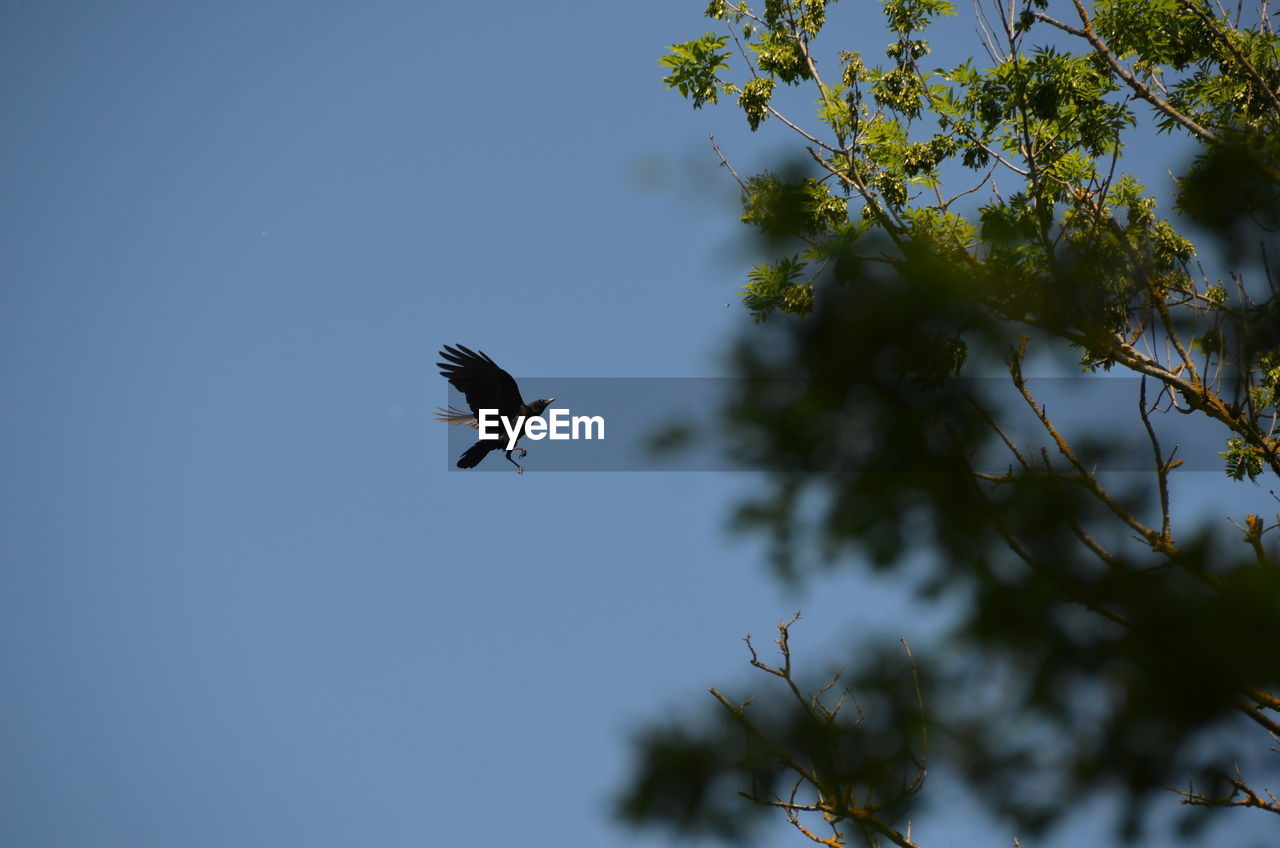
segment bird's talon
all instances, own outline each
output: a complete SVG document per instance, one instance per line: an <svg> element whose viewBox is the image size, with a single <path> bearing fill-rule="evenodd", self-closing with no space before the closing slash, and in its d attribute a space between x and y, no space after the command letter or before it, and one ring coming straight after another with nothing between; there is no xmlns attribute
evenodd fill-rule
<svg viewBox="0 0 1280 848"><path fill-rule="evenodd" d="M522 466L517 465L517 470L518 474L524 474L526 469Z"/></svg>

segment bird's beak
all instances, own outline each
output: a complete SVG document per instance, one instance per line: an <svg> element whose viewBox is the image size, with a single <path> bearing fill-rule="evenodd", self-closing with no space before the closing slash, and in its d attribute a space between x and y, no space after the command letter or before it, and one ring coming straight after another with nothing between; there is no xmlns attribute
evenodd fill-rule
<svg viewBox="0 0 1280 848"><path fill-rule="evenodd" d="M547 399L547 403L549 404L555 401L556 400L555 396Z"/></svg>

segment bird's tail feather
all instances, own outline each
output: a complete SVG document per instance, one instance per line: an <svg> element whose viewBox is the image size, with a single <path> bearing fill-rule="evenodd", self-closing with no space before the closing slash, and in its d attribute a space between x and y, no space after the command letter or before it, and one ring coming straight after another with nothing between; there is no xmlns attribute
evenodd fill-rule
<svg viewBox="0 0 1280 848"><path fill-rule="evenodd" d="M479 426L478 419L468 411L456 409L450 405L446 408L437 407L435 418L438 421L454 425L465 425L478 430Z"/></svg>
<svg viewBox="0 0 1280 848"><path fill-rule="evenodd" d="M476 467L487 455L490 451L500 446L499 442L495 440L481 440L470 447L462 454L457 463L457 467L466 469Z"/></svg>

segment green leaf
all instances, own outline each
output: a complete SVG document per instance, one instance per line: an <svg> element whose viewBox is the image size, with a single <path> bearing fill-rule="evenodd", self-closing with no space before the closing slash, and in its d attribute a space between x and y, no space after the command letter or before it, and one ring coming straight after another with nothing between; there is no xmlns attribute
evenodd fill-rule
<svg viewBox="0 0 1280 848"><path fill-rule="evenodd" d="M726 61L729 52L722 52L727 42L727 36L716 36L708 32L699 39L672 45L668 55L661 57L660 63L674 70L662 80L668 87L677 89L682 96L692 100L694 108L700 108L705 102L718 103L717 72L729 67Z"/></svg>
<svg viewBox="0 0 1280 848"><path fill-rule="evenodd" d="M752 131L758 130L759 124L768 116L768 105L774 89L775 84L774 80L767 78L755 78L748 82L743 88L738 100L739 104L745 112Z"/></svg>

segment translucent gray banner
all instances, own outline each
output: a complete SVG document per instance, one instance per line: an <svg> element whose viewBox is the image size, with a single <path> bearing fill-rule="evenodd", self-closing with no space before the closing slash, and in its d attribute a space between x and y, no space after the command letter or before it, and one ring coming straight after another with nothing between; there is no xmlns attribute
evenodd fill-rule
<svg viewBox="0 0 1280 848"><path fill-rule="evenodd" d="M745 381L728 378L522 378L518 380L525 400L554 396L556 401L543 417L570 435L578 418L577 438L521 437L518 445L529 453L518 461L530 471L638 471L847 470L904 471L904 462L852 450L823 455L750 461L741 449L746 428L728 410L730 401L769 396L759 407L776 415L788 415L787 398L803 399L811 387L802 380ZM1138 411L1140 380L1126 377L1027 378L1027 387L1080 457L1098 471L1149 471L1155 466L1152 445ZM942 409L958 409L957 396L979 398L1010 441L1026 456L1039 460L1043 447L1054 462L1060 461L1059 450L1007 376L948 381ZM1173 406L1165 394L1160 410L1149 415L1166 460L1176 451L1182 470L1223 471L1220 454L1230 433L1200 412L1185 413L1184 398ZM855 446L861 434L878 425L865 417L884 414L878 400L863 407L858 402L860 388L856 382L839 388L846 412L830 416L830 427ZM974 466L989 470L1008 468L1015 458L993 430L973 459ZM479 438L471 427L434 424L448 430L447 466L455 471L457 458ZM490 453L475 470L515 473L500 448ZM906 387L900 393L918 403L920 417L930 418L931 390ZM465 399L450 387L446 403L466 410ZM1149 405L1159 398L1160 386L1149 380L1146 391ZM947 427L940 416L938 430Z"/></svg>

